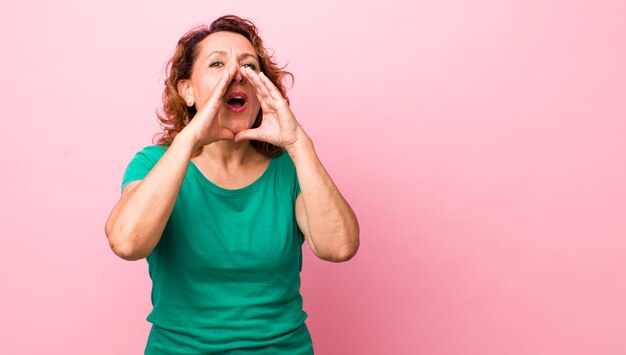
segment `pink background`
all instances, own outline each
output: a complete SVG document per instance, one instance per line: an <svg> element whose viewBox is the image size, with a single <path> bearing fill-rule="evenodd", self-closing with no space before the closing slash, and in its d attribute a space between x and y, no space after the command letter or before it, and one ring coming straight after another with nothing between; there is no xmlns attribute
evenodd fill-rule
<svg viewBox="0 0 626 355"><path fill-rule="evenodd" d="M359 216L362 231L360 252L350 263L334 264L316 259L305 244L302 293L317 354L626 354L626 55L626 7L622 1L382 1L373 6L362 1L264 2L105 1L98 3L65 0L52 2L4 1L0 6L2 128L0 203L0 354L142 354L150 324L145 319L150 309L147 262L125 262L110 252L103 230L108 214L119 196L122 172L134 153L149 143L158 129L154 113L160 102L164 65L180 36L192 26L231 12L254 20L267 44L296 76L290 95L296 115L315 142L318 153Z"/></svg>

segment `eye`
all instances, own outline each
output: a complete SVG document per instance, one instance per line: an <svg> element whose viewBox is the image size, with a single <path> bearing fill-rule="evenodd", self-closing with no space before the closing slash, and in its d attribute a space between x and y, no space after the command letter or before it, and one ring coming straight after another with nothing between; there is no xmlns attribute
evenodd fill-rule
<svg viewBox="0 0 626 355"><path fill-rule="evenodd" d="M215 62L211 62L209 66L212 67L219 67L223 66L223 63L220 61L213 61Z"/></svg>
<svg viewBox="0 0 626 355"><path fill-rule="evenodd" d="M241 66L247 67L253 70L256 70L257 68L255 64L251 63L246 63Z"/></svg>

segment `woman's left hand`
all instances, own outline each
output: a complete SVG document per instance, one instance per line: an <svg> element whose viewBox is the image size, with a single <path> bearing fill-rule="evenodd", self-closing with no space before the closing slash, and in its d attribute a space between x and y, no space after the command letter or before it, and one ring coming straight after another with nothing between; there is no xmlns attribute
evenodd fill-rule
<svg viewBox="0 0 626 355"><path fill-rule="evenodd" d="M255 140L267 142L276 146L287 148L295 144L302 134L302 130L286 100L276 86L262 73L258 73L247 67L241 67L240 70L245 79L252 85L260 102L263 115L261 125L257 128L240 131L234 138L235 142L243 140Z"/></svg>

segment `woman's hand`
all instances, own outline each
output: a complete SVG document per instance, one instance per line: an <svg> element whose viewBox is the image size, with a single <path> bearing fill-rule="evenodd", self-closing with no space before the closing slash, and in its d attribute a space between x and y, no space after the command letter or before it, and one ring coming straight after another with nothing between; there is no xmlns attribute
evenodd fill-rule
<svg viewBox="0 0 626 355"><path fill-rule="evenodd" d="M287 102L275 85L262 73L258 73L247 67L241 67L239 70L245 78L253 87L260 102L263 113L263 118L261 124L258 128L244 130L239 132L234 138L235 142L243 140L255 140L267 142L279 147L288 148L294 145L302 135L302 130Z"/></svg>
<svg viewBox="0 0 626 355"><path fill-rule="evenodd" d="M194 145L194 150L219 140L226 140L235 138L233 132L227 129L219 127L216 118L222 104L222 99L234 74L225 71L212 92L208 100L192 119L188 125L183 129L182 133L190 135Z"/></svg>

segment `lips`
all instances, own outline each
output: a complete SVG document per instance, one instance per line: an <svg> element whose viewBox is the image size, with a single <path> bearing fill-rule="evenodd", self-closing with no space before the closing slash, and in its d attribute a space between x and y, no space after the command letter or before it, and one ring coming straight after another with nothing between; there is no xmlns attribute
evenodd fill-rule
<svg viewBox="0 0 626 355"><path fill-rule="evenodd" d="M227 108L228 108L232 111L237 113L244 112L247 106L248 99L246 94L241 91L236 91L227 96L225 104Z"/></svg>

